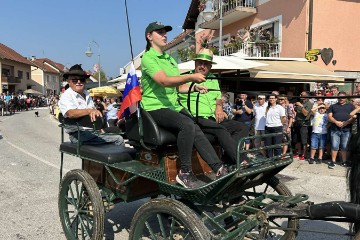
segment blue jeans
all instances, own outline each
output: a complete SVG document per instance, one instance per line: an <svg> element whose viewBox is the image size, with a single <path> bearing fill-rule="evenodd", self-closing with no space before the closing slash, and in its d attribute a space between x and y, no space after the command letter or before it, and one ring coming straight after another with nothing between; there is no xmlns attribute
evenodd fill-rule
<svg viewBox="0 0 360 240"><path fill-rule="evenodd" d="M319 149L324 149L326 145L327 133L326 134L316 133L313 132L311 135L311 149L316 149L321 148Z"/></svg>
<svg viewBox="0 0 360 240"><path fill-rule="evenodd" d="M339 149L340 149L346 152L348 143L351 134L350 129L342 129L335 128L331 129L331 150L334 151L339 151Z"/></svg>
<svg viewBox="0 0 360 240"><path fill-rule="evenodd" d="M84 131L80 131L80 140L81 144L88 145L96 145L109 143L113 143L120 146L125 146L124 140L121 135L113 134L100 134L96 132ZM78 132L74 132L70 134L69 133L69 138L72 143L77 143L78 141Z"/></svg>

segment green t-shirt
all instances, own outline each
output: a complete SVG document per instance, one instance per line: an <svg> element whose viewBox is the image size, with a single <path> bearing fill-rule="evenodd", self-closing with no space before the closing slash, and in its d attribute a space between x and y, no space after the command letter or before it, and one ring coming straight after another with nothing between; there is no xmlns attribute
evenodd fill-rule
<svg viewBox="0 0 360 240"><path fill-rule="evenodd" d="M169 55L165 53L161 54L151 47L150 49L143 54L141 62L142 78L141 77L142 89L142 99L141 104L143 108L147 111L157 110L164 108L168 108L178 112L183 108L180 105L177 101L177 87L164 87L160 85L152 79L155 74L159 71L164 71L167 76L180 76L178 66L175 60Z"/></svg>
<svg viewBox="0 0 360 240"><path fill-rule="evenodd" d="M221 94L219 84L217 79L207 79L206 81L198 85L203 85L207 87L212 90L204 94L200 94L199 97L198 112L198 116L206 118L213 117L215 118L216 100L217 99L221 99ZM190 109L193 116L197 115L196 114L196 100L198 92L194 92L190 94ZM179 97L182 105L187 109L187 94L179 94ZM210 73L208 73L207 77L215 78L215 74ZM214 91L214 89L218 90L219 91ZM192 83L187 83L190 84Z"/></svg>

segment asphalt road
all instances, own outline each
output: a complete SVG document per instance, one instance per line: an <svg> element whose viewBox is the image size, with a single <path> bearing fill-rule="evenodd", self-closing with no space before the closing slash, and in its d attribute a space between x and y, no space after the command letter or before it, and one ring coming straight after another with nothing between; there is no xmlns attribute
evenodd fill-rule
<svg viewBox="0 0 360 240"><path fill-rule="evenodd" d="M65 239L58 215L57 202L58 194L60 155L58 148L60 141L60 129L56 121L49 114L47 109L38 109L40 117L35 117L34 111L23 112L10 116L0 116L0 127L3 137L0 141L0 239L27 239L32 240ZM318 203L327 201L344 200L348 199L345 178L345 169L337 166L334 170L328 169L326 165L311 165L303 161L294 161L291 165L282 171L280 176L293 193L304 193L310 196L309 200ZM105 222L106 239L127 239L128 231L133 214L146 199L135 202L117 204L114 210L107 214ZM301 229L311 229L323 231L347 232L347 224L326 223L315 221L301 221ZM312 239L348 239L342 236L306 233L300 232L297 239L305 240ZM64 166L65 170L80 168L80 160L71 156L66 156Z"/></svg>

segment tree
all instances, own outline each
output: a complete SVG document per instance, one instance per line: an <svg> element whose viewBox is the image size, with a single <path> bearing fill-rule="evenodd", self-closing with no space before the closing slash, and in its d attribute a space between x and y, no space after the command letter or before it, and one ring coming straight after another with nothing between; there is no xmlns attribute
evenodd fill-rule
<svg viewBox="0 0 360 240"><path fill-rule="evenodd" d="M106 81L107 81L106 73L102 70L100 71L101 73L100 72L101 76L100 74L101 77L101 82ZM99 71L98 71L94 73L93 76L97 79L99 79Z"/></svg>

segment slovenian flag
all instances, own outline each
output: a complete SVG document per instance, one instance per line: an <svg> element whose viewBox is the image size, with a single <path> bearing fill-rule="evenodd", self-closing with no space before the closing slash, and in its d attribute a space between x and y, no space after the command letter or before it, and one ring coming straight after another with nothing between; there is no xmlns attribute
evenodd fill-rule
<svg viewBox="0 0 360 240"><path fill-rule="evenodd" d="M142 99L141 92L139 84L134 65L131 63L130 69L128 74L127 77L126 83L123 95L123 102L122 102L120 110L118 112L118 119L120 119L124 116L128 116L133 113L137 111L138 102Z"/></svg>

